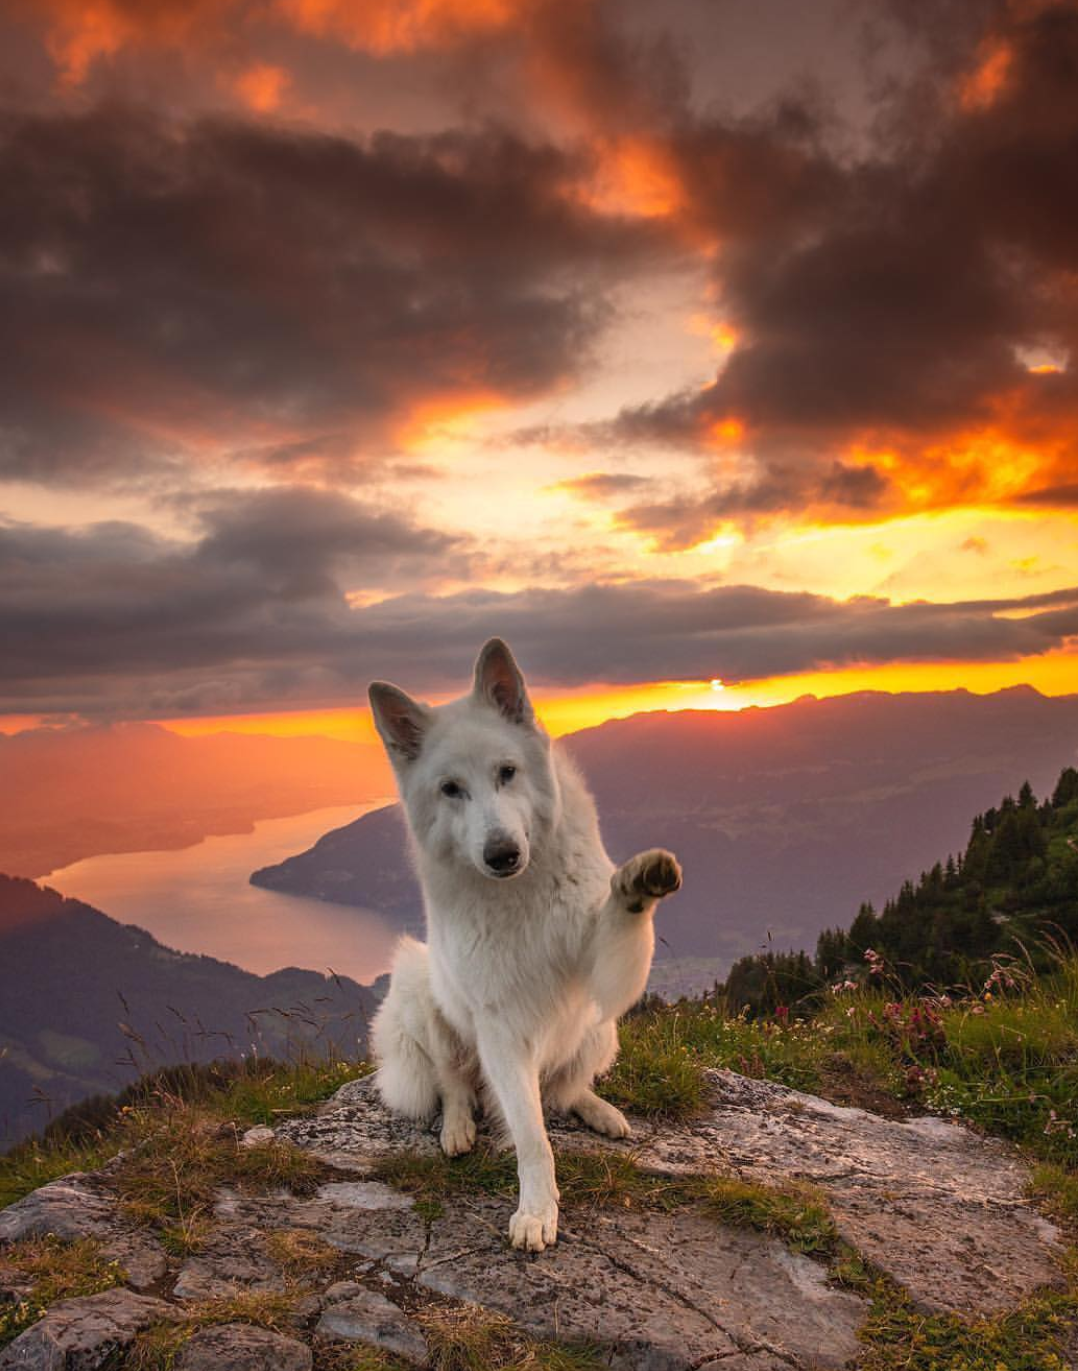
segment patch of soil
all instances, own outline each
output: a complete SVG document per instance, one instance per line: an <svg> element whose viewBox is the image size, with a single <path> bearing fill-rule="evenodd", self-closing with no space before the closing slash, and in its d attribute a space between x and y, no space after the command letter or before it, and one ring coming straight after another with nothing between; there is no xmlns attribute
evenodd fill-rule
<svg viewBox="0 0 1078 1371"><path fill-rule="evenodd" d="M821 1066L819 1096L837 1105L860 1108L891 1120L903 1120L925 1111L914 1107L912 1103L898 1099L870 1074L858 1066L842 1053L836 1053Z"/></svg>

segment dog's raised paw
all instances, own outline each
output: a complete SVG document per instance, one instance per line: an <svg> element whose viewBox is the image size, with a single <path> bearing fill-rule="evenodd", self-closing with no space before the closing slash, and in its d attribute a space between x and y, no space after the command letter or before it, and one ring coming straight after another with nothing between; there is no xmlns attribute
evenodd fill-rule
<svg viewBox="0 0 1078 1371"><path fill-rule="evenodd" d="M557 1205L551 1205L540 1213L530 1212L520 1208L511 1217L509 1225L509 1237L513 1248L534 1252L540 1252L557 1241L558 1215Z"/></svg>
<svg viewBox="0 0 1078 1371"><path fill-rule="evenodd" d="M629 902L629 909L638 911L643 908L643 902L649 899L657 899L673 893L680 888L682 881L681 867L672 853L662 849L653 849L639 854L629 860L615 874L614 881Z"/></svg>

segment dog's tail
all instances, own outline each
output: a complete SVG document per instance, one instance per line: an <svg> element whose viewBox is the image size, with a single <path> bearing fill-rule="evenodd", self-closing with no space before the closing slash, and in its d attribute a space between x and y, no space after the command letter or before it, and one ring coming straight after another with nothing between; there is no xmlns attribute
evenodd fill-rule
<svg viewBox="0 0 1078 1371"><path fill-rule="evenodd" d="M400 940L393 966L390 988L371 1025L371 1045L377 1068L375 1080L378 1091L387 1107L410 1118L427 1121L434 1116L439 1104L439 1094L434 1064L423 1040L429 1028L433 1006L430 994L426 946L406 936Z"/></svg>

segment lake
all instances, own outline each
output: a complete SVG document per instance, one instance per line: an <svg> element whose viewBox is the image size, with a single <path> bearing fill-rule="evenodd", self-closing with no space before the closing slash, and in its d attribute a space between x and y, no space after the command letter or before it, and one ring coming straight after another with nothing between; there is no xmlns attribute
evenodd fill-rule
<svg viewBox="0 0 1078 1371"><path fill-rule="evenodd" d="M182 850L152 851L96 856L56 870L41 880L65 895L85 901L120 922L138 924L167 946L185 952L205 954L263 975L289 965L347 975L367 985L387 969L397 933L384 918L372 911L259 889L249 884L250 872L308 848L322 835L387 802L382 799L362 804L325 808L300 815L257 822L252 833L211 837Z"/></svg>

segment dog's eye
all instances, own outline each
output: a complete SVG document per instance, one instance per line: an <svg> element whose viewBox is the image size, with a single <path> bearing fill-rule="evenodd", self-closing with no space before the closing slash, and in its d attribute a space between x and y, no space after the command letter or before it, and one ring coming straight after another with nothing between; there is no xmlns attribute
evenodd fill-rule
<svg viewBox="0 0 1078 1371"><path fill-rule="evenodd" d="M457 798L461 796L462 792L461 786L455 781L449 780L442 783L440 788L443 795L449 798Z"/></svg>
<svg viewBox="0 0 1078 1371"><path fill-rule="evenodd" d="M504 785L510 782L515 775L517 770L516 766L510 764L506 764L501 767L498 774L499 784Z"/></svg>

